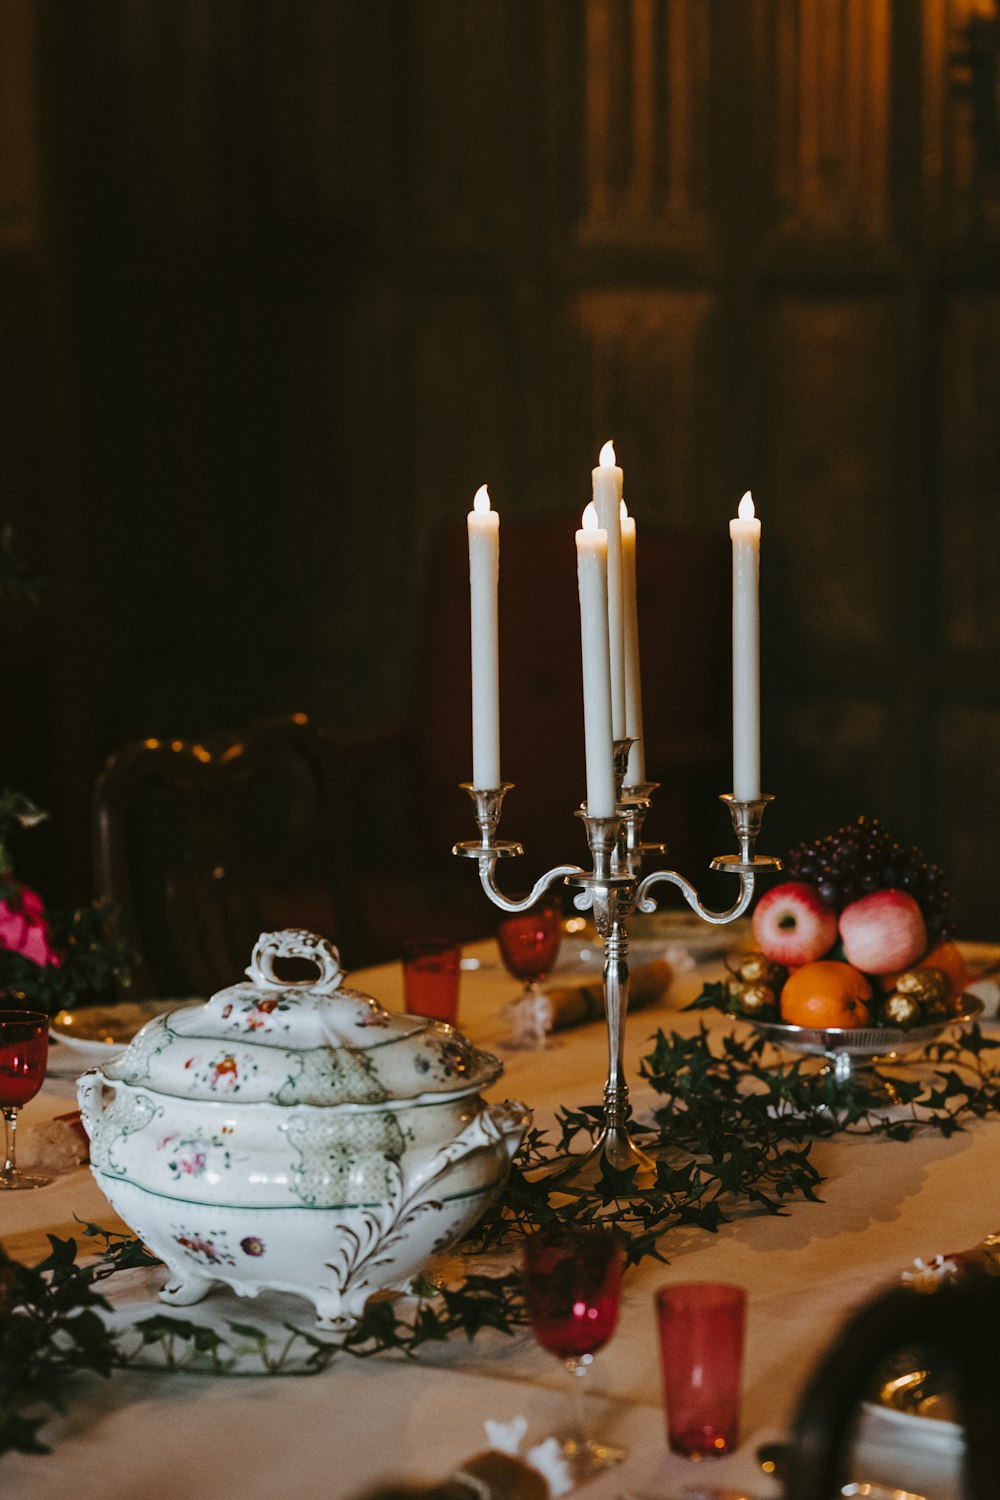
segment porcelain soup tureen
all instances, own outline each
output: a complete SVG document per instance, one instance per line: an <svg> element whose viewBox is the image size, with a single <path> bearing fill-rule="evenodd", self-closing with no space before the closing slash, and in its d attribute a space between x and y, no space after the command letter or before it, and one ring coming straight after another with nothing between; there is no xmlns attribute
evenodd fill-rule
<svg viewBox="0 0 1000 1500"><path fill-rule="evenodd" d="M218 1281L251 1298L268 1289L295 1292L313 1302L321 1328L348 1329L376 1289L405 1288L431 1255L459 1239L501 1190L529 1119L521 1104L485 1104L478 1092L502 1074L502 1064L447 1024L385 1011L373 998L343 987L338 951L325 940L300 930L260 936L245 981L223 990L203 1005L177 1010L147 1023L119 1058L82 1076L78 1088L83 1121L90 1137L92 1173L117 1212L167 1265L171 1275L160 1296L171 1304L193 1304ZM275 976L274 961L282 957L309 958L321 971L313 982L285 983Z"/></svg>

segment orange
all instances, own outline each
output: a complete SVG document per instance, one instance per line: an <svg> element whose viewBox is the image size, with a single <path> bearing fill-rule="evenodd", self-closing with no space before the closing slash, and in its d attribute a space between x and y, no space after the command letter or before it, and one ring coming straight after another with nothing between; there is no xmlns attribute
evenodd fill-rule
<svg viewBox="0 0 1000 1500"><path fill-rule="evenodd" d="M871 986L862 972L846 962L831 960L820 960L806 964L792 972L781 991L780 1008L782 1019L798 1026L822 1028L851 1028L867 1025L870 1018L868 1003L872 994Z"/></svg>
<svg viewBox="0 0 1000 1500"><path fill-rule="evenodd" d="M893 974L880 976L879 982L887 994L893 991L901 973L920 968L933 967L942 970L949 978L952 996L959 994L964 990L971 977L960 949L954 941L946 941L932 948L923 955L918 962L907 966L907 970L902 970Z"/></svg>

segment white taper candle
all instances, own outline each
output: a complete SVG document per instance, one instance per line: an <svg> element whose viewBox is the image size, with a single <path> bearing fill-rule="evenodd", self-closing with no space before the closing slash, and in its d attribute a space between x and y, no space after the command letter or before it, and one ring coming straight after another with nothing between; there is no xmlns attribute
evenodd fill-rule
<svg viewBox="0 0 1000 1500"><path fill-rule="evenodd" d="M588 505L584 512L582 528L576 532L580 603L588 814L594 817L612 817L616 809L613 749L608 619L608 534L598 526L595 505Z"/></svg>
<svg viewBox="0 0 1000 1500"><path fill-rule="evenodd" d="M498 593L499 556L499 514L491 509L487 485L482 485L475 495L473 509L468 515L471 616L473 787L484 790L500 786L499 734Z"/></svg>
<svg viewBox="0 0 1000 1500"><path fill-rule="evenodd" d="M740 501L737 518L730 521L733 565L732 631L733 641L733 792L736 800L751 801L760 796L759 616L759 568L761 523L755 516L752 496L748 490Z"/></svg>
<svg viewBox="0 0 1000 1500"><path fill-rule="evenodd" d="M600 450L599 465L592 472L593 503L596 509L598 526L607 533L608 567L607 602L613 735L616 740L626 736L625 675L625 633L623 599L622 546L620 524L620 508L623 486L623 471L617 464L613 442L607 441Z"/></svg>
<svg viewBox="0 0 1000 1500"><path fill-rule="evenodd" d="M621 533L623 580L625 683L625 735L634 741L630 749L625 785L633 788L645 782L645 767L639 645L636 569L636 523L621 500Z"/></svg>

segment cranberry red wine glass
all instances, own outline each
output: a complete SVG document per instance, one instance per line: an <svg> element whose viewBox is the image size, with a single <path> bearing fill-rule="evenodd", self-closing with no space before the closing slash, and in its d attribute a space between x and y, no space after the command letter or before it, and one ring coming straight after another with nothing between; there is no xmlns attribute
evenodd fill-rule
<svg viewBox="0 0 1000 1500"><path fill-rule="evenodd" d="M39 1013L23 1010L2 1010L0 1014L0 1106L5 1128L5 1143L3 1164L0 1170L0 1189L28 1189L46 1185L51 1179L25 1174L16 1168L16 1130L18 1110L39 1092L45 1076L48 1047L48 1017Z"/></svg>
<svg viewBox="0 0 1000 1500"><path fill-rule="evenodd" d="M609 1231L591 1228L554 1234L538 1233L526 1239L522 1265L524 1294L532 1332L541 1346L563 1362L572 1375L577 1402L575 1430L562 1446L577 1482L628 1456L625 1449L586 1437L583 1384L596 1353L609 1341L617 1325L624 1254L619 1240Z"/></svg>
<svg viewBox="0 0 1000 1500"><path fill-rule="evenodd" d="M541 986L555 965L561 942L561 914L557 906L549 904L508 918L500 923L497 932L498 947L505 967L514 978L524 981L524 988L506 1010L515 1030L510 1046L545 1047L551 1020Z"/></svg>

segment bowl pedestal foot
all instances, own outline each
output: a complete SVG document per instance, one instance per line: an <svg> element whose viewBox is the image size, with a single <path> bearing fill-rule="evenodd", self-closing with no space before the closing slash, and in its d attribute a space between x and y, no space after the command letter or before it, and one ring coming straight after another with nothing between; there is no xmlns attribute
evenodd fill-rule
<svg viewBox="0 0 1000 1500"><path fill-rule="evenodd" d="M187 1269L180 1271L170 1266L170 1278L161 1290L159 1294L161 1300L173 1306L187 1306L201 1301L217 1283L214 1278L209 1278Z"/></svg>

